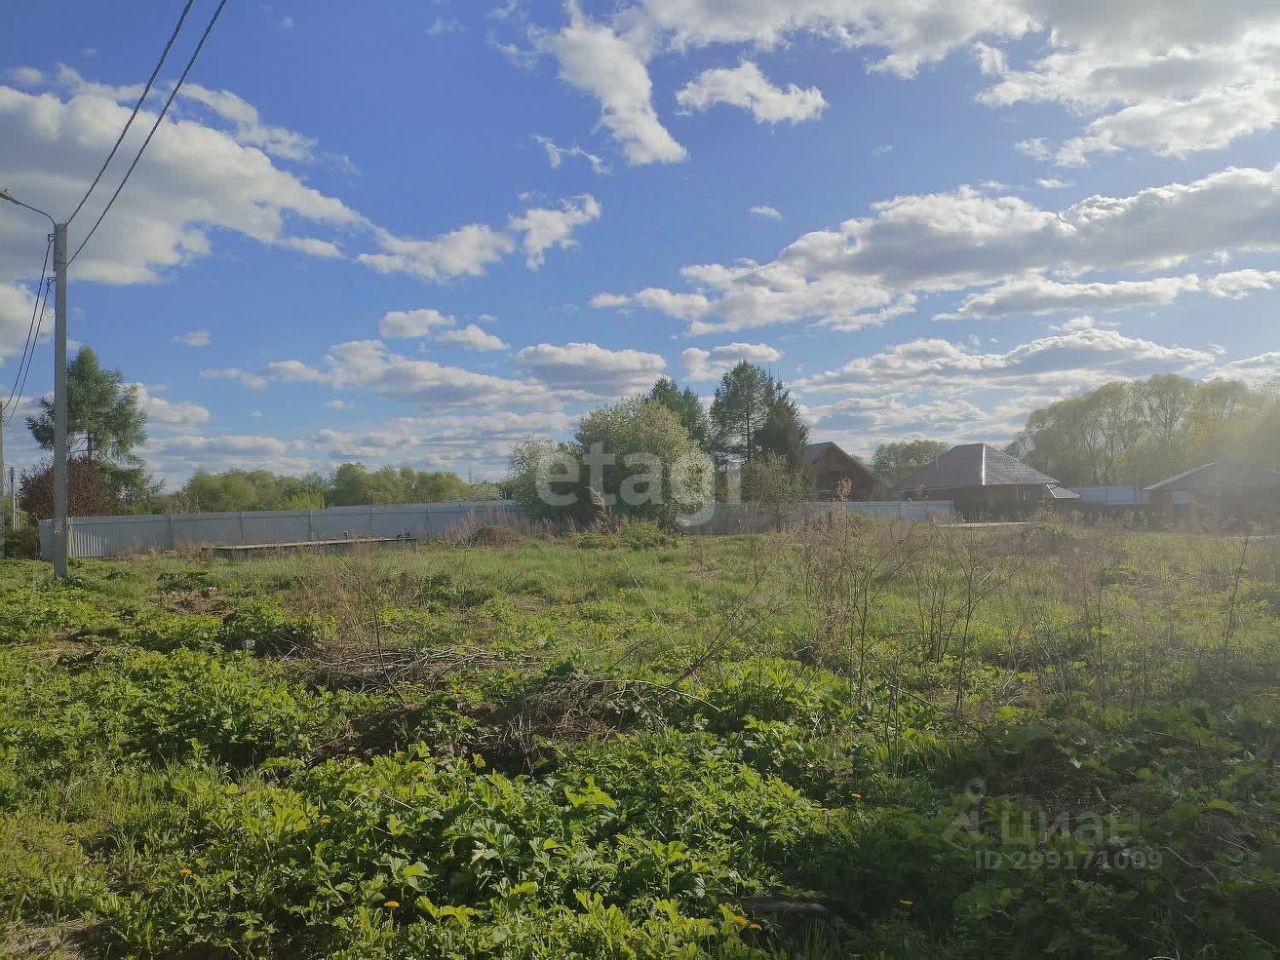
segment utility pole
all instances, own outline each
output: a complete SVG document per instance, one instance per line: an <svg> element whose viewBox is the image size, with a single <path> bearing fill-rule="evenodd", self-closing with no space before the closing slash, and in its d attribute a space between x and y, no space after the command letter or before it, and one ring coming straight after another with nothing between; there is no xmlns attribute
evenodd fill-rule
<svg viewBox="0 0 1280 960"><path fill-rule="evenodd" d="M60 580L66 578L68 562L68 461L67 339L67 223L56 223L54 233L54 269L56 274L54 350L55 354L54 389L54 480L53 561L55 578Z"/></svg>

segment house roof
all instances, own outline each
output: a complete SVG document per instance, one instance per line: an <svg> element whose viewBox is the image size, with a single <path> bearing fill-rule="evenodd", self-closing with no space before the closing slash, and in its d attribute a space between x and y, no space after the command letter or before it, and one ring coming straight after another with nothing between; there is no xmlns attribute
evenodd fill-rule
<svg viewBox="0 0 1280 960"><path fill-rule="evenodd" d="M974 443L955 446L931 463L913 473L903 484L902 489L908 491L922 488L928 490L976 487L1022 485L1057 485L1057 481L988 444Z"/></svg>
<svg viewBox="0 0 1280 960"><path fill-rule="evenodd" d="M1224 459L1205 464L1183 472L1145 488L1149 492L1160 490L1206 490L1239 491L1259 489L1280 489L1280 472L1237 460Z"/></svg>
<svg viewBox="0 0 1280 960"><path fill-rule="evenodd" d="M843 450L838 444L829 441L808 444L804 449L804 462L811 466L817 463L830 450L849 464L850 468L864 472L870 477L870 471L863 463Z"/></svg>
<svg viewBox="0 0 1280 960"><path fill-rule="evenodd" d="M1072 490L1064 488L1055 484L1051 484L1046 489L1044 499L1051 500L1076 500L1080 499L1080 494Z"/></svg>

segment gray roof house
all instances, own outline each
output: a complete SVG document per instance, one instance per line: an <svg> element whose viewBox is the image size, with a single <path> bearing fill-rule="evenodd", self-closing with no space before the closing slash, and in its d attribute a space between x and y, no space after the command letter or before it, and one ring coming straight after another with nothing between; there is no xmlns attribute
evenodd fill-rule
<svg viewBox="0 0 1280 960"><path fill-rule="evenodd" d="M931 463L919 469L904 481L901 493L905 496L933 500L949 499L955 501L957 510L968 518L1007 517L1026 515L1044 503L1059 503L1076 500L1076 494L1060 486L1057 480L1027 465L989 444L972 443L955 446Z"/></svg>

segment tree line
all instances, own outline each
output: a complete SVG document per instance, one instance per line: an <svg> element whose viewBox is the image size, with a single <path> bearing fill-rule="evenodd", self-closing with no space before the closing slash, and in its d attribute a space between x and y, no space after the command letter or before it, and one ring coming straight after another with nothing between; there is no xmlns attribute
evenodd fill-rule
<svg viewBox="0 0 1280 960"><path fill-rule="evenodd" d="M647 482L671 486L670 464L701 455L714 465L710 495L725 499L730 478L742 485L738 493L744 500L798 500L810 495L804 453L810 435L787 386L764 368L743 360L724 374L707 406L695 391L664 376L645 394L600 407L584 415L570 440L533 439L512 449L507 477L499 483L470 483L450 472L344 463L326 475L316 472L299 477L258 470L196 471L181 487L167 493L135 453L145 441L147 420L137 387L127 384L121 371L104 369L92 349L84 347L68 365L69 503L71 515L295 509L513 497L538 516L566 512L542 502L535 480L550 458L566 455L582 458L597 444L620 458L602 472L600 493L615 496L625 486L643 484L642 467L624 463L629 454L649 454L669 465ZM1007 451L1066 485L1147 485L1191 467L1228 456L1280 468L1280 386L1255 387L1229 380L1197 381L1175 375L1158 375L1142 381L1117 381L1033 411ZM933 439L912 439L878 445L870 463L882 496L894 497L911 474L945 452L950 444ZM51 517L53 496L51 461L25 471L20 483L19 506L33 517ZM46 396L26 423L35 442L46 451L53 447L53 402ZM680 504L653 502L632 512L665 522L682 509ZM589 503L588 476L578 479L578 504Z"/></svg>
<svg viewBox="0 0 1280 960"><path fill-rule="evenodd" d="M1105 485L1148 485L1196 466L1228 457L1280 469L1280 385L1253 387L1238 381L1218 379L1203 382L1167 373L1139 381L1117 381L1034 411L1007 451L1068 486Z"/></svg>
<svg viewBox="0 0 1280 960"><path fill-rule="evenodd" d="M72 516L300 509L358 505L494 499L500 493L495 483L469 483L453 473L388 466L371 470L361 463L344 463L326 475L317 472L298 477L257 470L230 469L219 473L198 469L182 486L169 493L148 471L136 451L147 439L147 417L136 386L126 383L122 371L104 368L91 348L82 347L68 365L68 508ZM53 514L53 461L47 460L23 472L19 486L19 508L34 518L47 518ZM41 397L35 414L27 418L27 427L39 448L51 452L54 444L54 415L52 398Z"/></svg>

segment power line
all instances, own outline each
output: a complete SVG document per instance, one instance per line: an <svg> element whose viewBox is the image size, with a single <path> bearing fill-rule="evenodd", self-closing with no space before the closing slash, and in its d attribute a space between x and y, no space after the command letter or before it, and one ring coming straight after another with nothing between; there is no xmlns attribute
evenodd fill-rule
<svg viewBox="0 0 1280 960"><path fill-rule="evenodd" d="M196 47L137 154L127 170L122 180L93 226L67 262L68 267L75 260L96 231L120 194L168 111L193 66L227 1L220 0Z"/></svg>
<svg viewBox="0 0 1280 960"><path fill-rule="evenodd" d="M47 310L48 293L54 279L50 277L44 281L43 302L39 309L39 315L35 330L35 336L33 340L31 358L22 372L21 379L17 394L20 398L25 389L25 385L34 357L34 351L42 329L44 316ZM17 412L17 404L14 405L5 424L12 422Z"/></svg>
<svg viewBox="0 0 1280 960"><path fill-rule="evenodd" d="M47 290L45 283L48 272L49 257L52 246L51 237L47 243L40 275L33 304L33 311L23 352L15 374L14 385L8 398L0 408L0 417L4 416L14 402L14 398L18 393L18 385L20 380L25 380L24 371L30 364L29 353L34 354L33 339L37 317L40 312L40 306L42 290ZM8 419L12 420L12 413Z"/></svg>
<svg viewBox="0 0 1280 960"><path fill-rule="evenodd" d="M172 47L195 0L187 1L158 61L119 136L88 189L66 221L68 224L74 220L102 178L137 116L169 54Z"/></svg>

